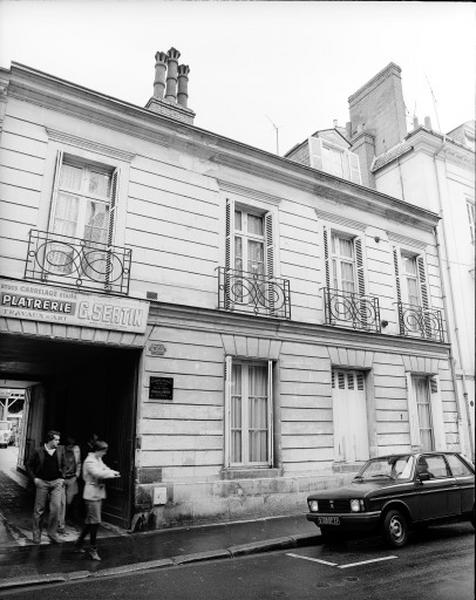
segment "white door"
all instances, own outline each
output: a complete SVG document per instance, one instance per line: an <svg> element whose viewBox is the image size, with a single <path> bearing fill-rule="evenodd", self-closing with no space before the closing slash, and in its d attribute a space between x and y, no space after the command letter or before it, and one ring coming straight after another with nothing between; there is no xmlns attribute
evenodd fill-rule
<svg viewBox="0 0 476 600"><path fill-rule="evenodd" d="M357 371L334 369L332 373L332 389L335 461L354 462L369 459L369 451L366 398L363 372Z"/></svg>

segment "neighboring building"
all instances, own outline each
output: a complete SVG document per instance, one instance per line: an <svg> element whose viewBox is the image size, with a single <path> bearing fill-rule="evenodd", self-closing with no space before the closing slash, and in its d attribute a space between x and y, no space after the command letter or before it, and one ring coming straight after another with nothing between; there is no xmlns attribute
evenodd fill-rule
<svg viewBox="0 0 476 600"><path fill-rule="evenodd" d="M434 211L441 219L437 228L438 242L444 287L445 306L448 325L448 339L451 343L461 411L466 424L464 446L465 452L474 459L474 344L475 334L474 325L475 305L474 300L475 218L475 121L469 121L446 134L433 130L429 117L424 118L424 126L419 125L417 118L413 120L414 129L407 133L400 67L391 63L349 98L350 126L348 137L352 144L350 149L359 155L363 181L380 191L402 199L411 204Z"/></svg>
<svg viewBox="0 0 476 600"><path fill-rule="evenodd" d="M2 258L0 374L6 388L19 379L25 382L24 436L20 443L20 464L50 426L85 440L94 432L110 441L109 464L120 470L123 478L111 485L104 513L109 520L133 528L304 511L307 492L347 479L368 456L420 448L460 449L461 416L455 397L442 315L443 303L435 229L438 219L434 212L346 180L195 127L187 101L187 67L177 65L178 52L157 53L155 93L145 110L16 63L0 73L5 88L2 96L0 254Z"/></svg>

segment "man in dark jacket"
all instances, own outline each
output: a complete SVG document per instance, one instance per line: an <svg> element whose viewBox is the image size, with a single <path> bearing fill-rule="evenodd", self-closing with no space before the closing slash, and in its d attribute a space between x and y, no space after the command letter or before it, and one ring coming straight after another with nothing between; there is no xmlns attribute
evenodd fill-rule
<svg viewBox="0 0 476 600"><path fill-rule="evenodd" d="M44 445L36 449L33 453L28 464L29 472L34 482L36 490L33 517L33 542L39 544L41 540L41 520L49 499L49 516L47 532L50 541L54 543L61 542L57 534L60 510L64 484L64 455L63 448L59 447L60 433L52 430L47 433Z"/></svg>

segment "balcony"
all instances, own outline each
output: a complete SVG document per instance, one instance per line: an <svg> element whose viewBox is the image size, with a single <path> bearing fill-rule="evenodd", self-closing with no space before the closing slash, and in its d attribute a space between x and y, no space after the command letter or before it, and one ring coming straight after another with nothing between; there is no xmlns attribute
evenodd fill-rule
<svg viewBox="0 0 476 600"><path fill-rule="evenodd" d="M266 316L287 319L291 319L290 288L288 279L270 277L263 275L218 267L218 304L219 308L227 311L248 312L258 316Z"/></svg>
<svg viewBox="0 0 476 600"><path fill-rule="evenodd" d="M380 333L381 329L380 310L378 298L366 296L353 292L348 292L337 289L327 288L323 288L324 301L325 321L326 325L335 325L352 328L358 330Z"/></svg>
<svg viewBox="0 0 476 600"><path fill-rule="evenodd" d="M54 283L60 285L73 286L77 289L127 295L129 290L129 282L132 253L132 249L109 245L101 242L85 240L55 233L31 230L29 236L28 249L25 264L25 278L42 282Z"/></svg>
<svg viewBox="0 0 476 600"><path fill-rule="evenodd" d="M441 343L445 341L444 325L440 309L426 309L419 306L398 302L397 305L399 325L401 335L421 338L436 341Z"/></svg>

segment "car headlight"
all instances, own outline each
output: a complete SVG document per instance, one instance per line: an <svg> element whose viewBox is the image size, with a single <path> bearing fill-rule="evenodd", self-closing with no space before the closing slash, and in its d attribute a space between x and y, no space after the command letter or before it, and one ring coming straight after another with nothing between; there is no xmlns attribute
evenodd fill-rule
<svg viewBox="0 0 476 600"><path fill-rule="evenodd" d="M362 499L351 499L350 502L350 507L352 512L356 512L365 511L364 502Z"/></svg>
<svg viewBox="0 0 476 600"><path fill-rule="evenodd" d="M308 504L310 512L318 512L318 501L316 500L312 500L308 502Z"/></svg>

